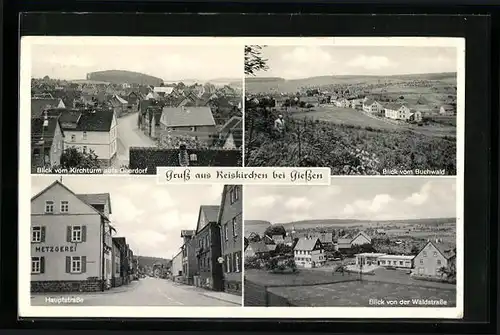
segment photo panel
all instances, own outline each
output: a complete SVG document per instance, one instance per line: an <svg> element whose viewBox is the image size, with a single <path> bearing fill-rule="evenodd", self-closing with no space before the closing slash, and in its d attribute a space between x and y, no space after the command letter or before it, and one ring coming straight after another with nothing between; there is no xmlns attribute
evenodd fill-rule
<svg viewBox="0 0 500 335"><path fill-rule="evenodd" d="M242 166L243 46L214 38L96 37L66 37L22 37L21 112L22 138L31 133L30 151L31 173L72 174L76 173L97 174L108 173L156 174L156 166ZM31 126L27 127L30 118Z"/></svg>
<svg viewBox="0 0 500 335"><path fill-rule="evenodd" d="M209 307L238 308L242 307L242 185L159 185L154 177L120 176L35 175L31 177L31 208L26 208L19 230L20 265L19 270L19 303L21 315L37 317L92 316L107 317L118 316L149 317L151 310L164 317L187 316L193 315L193 308L205 309Z"/></svg>
<svg viewBox="0 0 500 335"><path fill-rule="evenodd" d="M245 166L271 166L330 167L333 175L458 175L461 161L456 152L463 141L464 122L465 64L465 41L457 38L342 37L338 38L291 38L255 39L245 47Z"/></svg>
<svg viewBox="0 0 500 335"><path fill-rule="evenodd" d="M362 178L333 178L330 186L245 186L244 219L245 244L244 307L260 307L256 313L261 317L277 314L281 317L294 317L314 311L319 314L330 313L330 317L381 317L385 314L394 317L462 318L463 312L463 223L461 208L457 199L457 183L455 177L366 177Z"/></svg>

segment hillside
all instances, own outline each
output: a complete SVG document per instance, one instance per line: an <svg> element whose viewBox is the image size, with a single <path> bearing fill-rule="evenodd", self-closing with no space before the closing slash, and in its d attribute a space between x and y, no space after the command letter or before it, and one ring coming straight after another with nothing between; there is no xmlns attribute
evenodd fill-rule
<svg viewBox="0 0 500 335"><path fill-rule="evenodd" d="M245 227L245 237L247 237L252 233L256 233L260 235L262 235L264 232L271 224L270 222L261 220L246 220L244 221Z"/></svg>
<svg viewBox="0 0 500 335"><path fill-rule="evenodd" d="M295 92L304 87L326 87L330 85L374 84L381 82L396 82L416 80L433 80L451 82L456 81L456 73L430 73L426 74L413 74L385 76L351 76L347 75L339 76L320 76L307 78L288 80L276 77L247 77L245 80L245 90L250 93L256 94L261 93L275 92L280 93Z"/></svg>
<svg viewBox="0 0 500 335"><path fill-rule="evenodd" d="M159 86L163 81L162 79L152 76L141 73L129 71L121 70L109 70L105 71L92 72L87 74L87 80L103 81L118 84L123 83Z"/></svg>
<svg viewBox="0 0 500 335"><path fill-rule="evenodd" d="M356 226L362 226L369 227L393 225L437 225L456 222L456 218L433 218L431 219L420 219L398 220L372 221L363 220L341 219L308 220L284 223L279 223L282 225L288 230L293 228L298 229L329 227Z"/></svg>
<svg viewBox="0 0 500 335"><path fill-rule="evenodd" d="M151 267L155 264L158 263L162 264L169 265L171 264L171 260L162 258L145 256L135 256L136 259L138 259L138 265L141 267Z"/></svg>

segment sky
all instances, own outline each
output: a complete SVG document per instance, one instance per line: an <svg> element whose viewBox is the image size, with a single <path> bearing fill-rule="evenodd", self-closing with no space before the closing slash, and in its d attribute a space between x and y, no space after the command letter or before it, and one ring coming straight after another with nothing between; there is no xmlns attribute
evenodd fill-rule
<svg viewBox="0 0 500 335"><path fill-rule="evenodd" d="M31 45L32 71L32 77L41 78L47 75L51 78L69 80L86 79L86 74L90 72L108 70L125 70L138 72L158 77L166 81L176 81L184 79L206 81L221 78L239 79L243 77L243 46L197 45L182 46L176 45L113 45L111 40L109 45L94 45L86 43L75 45L48 44L44 45L36 44Z"/></svg>
<svg viewBox="0 0 500 335"><path fill-rule="evenodd" d="M180 230L196 230L200 205L220 205L223 185L158 185L156 177L118 176L109 177L103 176L89 178L88 176L63 176L63 183L75 193L110 193L112 214L110 215L111 223L117 230L117 236L126 238L135 255L148 256L171 259L179 250L182 244ZM32 195L35 195L60 177L53 176L32 176Z"/></svg>
<svg viewBox="0 0 500 335"><path fill-rule="evenodd" d="M264 220L273 223L285 223L302 220L325 219L395 220L402 219L441 218L456 217L456 183L454 178L427 178L413 177L407 178L363 177L361 178L344 178L332 179L332 185L326 186L246 186L244 190L244 197L245 201L244 212L245 220Z"/></svg>
<svg viewBox="0 0 500 335"><path fill-rule="evenodd" d="M341 75L387 75L453 72L457 72L457 52L455 47L433 47L383 46L317 46L305 45L303 46L265 46L262 50L262 57L266 59L269 70L255 73L255 77L279 77L287 79L298 79L318 76Z"/></svg>

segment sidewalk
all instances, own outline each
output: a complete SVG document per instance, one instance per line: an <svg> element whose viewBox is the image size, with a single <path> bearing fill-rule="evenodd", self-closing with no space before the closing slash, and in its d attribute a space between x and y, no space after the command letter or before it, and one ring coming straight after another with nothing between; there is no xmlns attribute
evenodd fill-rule
<svg viewBox="0 0 500 335"><path fill-rule="evenodd" d="M202 293L202 295L215 299L231 303L242 306L242 297L237 295L227 293L223 292L216 292L208 291L210 292L206 292Z"/></svg>

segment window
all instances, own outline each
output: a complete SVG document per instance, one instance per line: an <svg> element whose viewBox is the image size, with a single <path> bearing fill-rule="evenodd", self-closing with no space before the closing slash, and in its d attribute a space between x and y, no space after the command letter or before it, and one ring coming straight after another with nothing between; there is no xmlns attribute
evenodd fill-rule
<svg viewBox="0 0 500 335"><path fill-rule="evenodd" d="M87 132L85 131L84 130L83 134L82 138L83 136L83 140L86 140L87 138Z"/></svg>
<svg viewBox="0 0 500 335"><path fill-rule="evenodd" d="M76 141L76 136L75 135L71 135L71 141L74 142Z"/></svg>
<svg viewBox="0 0 500 335"><path fill-rule="evenodd" d="M403 261L399 261L399 265L403 265Z"/></svg>
<svg viewBox="0 0 500 335"><path fill-rule="evenodd" d="M236 272L240 272L239 265L240 258L239 257L238 253L235 253L235 262Z"/></svg>
<svg viewBox="0 0 500 335"><path fill-rule="evenodd" d="M72 226L71 229L71 242L81 242L82 240L82 227L80 226Z"/></svg>
<svg viewBox="0 0 500 335"><path fill-rule="evenodd" d="M435 257L437 257L437 252L434 252L433 255Z"/></svg>
<svg viewBox="0 0 500 335"><path fill-rule="evenodd" d="M42 242L42 227L40 226L36 226L32 228L32 242Z"/></svg>
<svg viewBox="0 0 500 335"><path fill-rule="evenodd" d="M423 253L423 257L427 257L427 253L425 250Z"/></svg>
<svg viewBox="0 0 500 335"><path fill-rule="evenodd" d="M43 265L43 257L32 257L31 260L31 270L32 274L39 274L44 272Z"/></svg>
<svg viewBox="0 0 500 335"><path fill-rule="evenodd" d="M53 213L54 211L54 202L52 201L46 201L45 204L45 213Z"/></svg>
<svg viewBox="0 0 500 335"><path fill-rule="evenodd" d="M236 218L233 218L232 221L233 237L237 237L238 236L237 229L237 222Z"/></svg>
<svg viewBox="0 0 500 335"><path fill-rule="evenodd" d="M60 210L62 213L66 213L69 212L69 202L67 201L61 201L60 206Z"/></svg>
<svg viewBox="0 0 500 335"><path fill-rule="evenodd" d="M81 273L82 271L82 261L80 256L72 256L71 259L71 263L70 272L73 273ZM107 266L107 263L106 264Z"/></svg>
<svg viewBox="0 0 500 335"><path fill-rule="evenodd" d="M196 127L191 127L191 131L194 132L196 131Z"/></svg>
<svg viewBox="0 0 500 335"><path fill-rule="evenodd" d="M420 259L420 263L421 265L424 264L423 259Z"/></svg>
<svg viewBox="0 0 500 335"><path fill-rule="evenodd" d="M224 226L224 232L225 240L228 241L228 235L229 237L228 230L228 226L226 223Z"/></svg>
<svg viewBox="0 0 500 335"><path fill-rule="evenodd" d="M227 267L227 272L232 272L231 255L227 255L226 257Z"/></svg>
<svg viewBox="0 0 500 335"><path fill-rule="evenodd" d="M197 155L195 154L190 154L189 157L190 161L197 161Z"/></svg>
<svg viewBox="0 0 500 335"><path fill-rule="evenodd" d="M437 261L437 265L441 265L441 260L438 259Z"/></svg>
<svg viewBox="0 0 500 335"><path fill-rule="evenodd" d="M87 146L83 146L82 150L85 155L87 152Z"/></svg>

